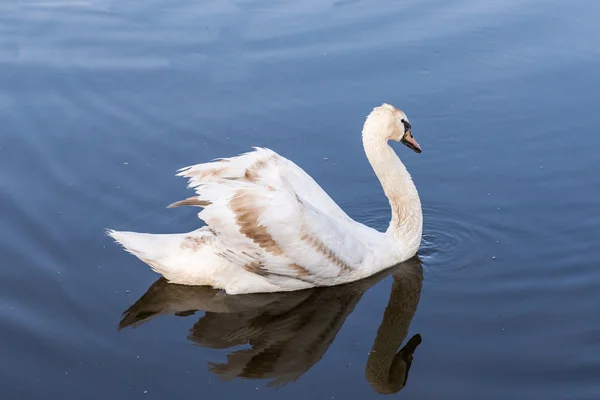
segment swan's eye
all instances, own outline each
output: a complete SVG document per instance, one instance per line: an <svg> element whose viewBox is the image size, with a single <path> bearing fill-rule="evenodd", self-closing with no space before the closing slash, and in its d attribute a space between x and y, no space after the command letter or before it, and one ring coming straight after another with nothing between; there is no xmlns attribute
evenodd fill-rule
<svg viewBox="0 0 600 400"><path fill-rule="evenodd" d="M404 119L401 120L401 121L404 126L405 130L405 132L406 132L410 130L411 130L411 124L407 121Z"/></svg>

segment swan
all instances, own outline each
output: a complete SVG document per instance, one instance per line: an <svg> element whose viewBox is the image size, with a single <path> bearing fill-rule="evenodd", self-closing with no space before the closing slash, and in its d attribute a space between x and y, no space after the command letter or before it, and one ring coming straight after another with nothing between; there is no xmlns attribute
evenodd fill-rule
<svg viewBox="0 0 600 400"><path fill-rule="evenodd" d="M108 234L127 251L136 256L172 283L197 286L210 286L230 294L295 291L320 286L332 286L360 280L413 257L420 247L423 221L421 204L418 193L411 176L387 141L400 141L418 154L422 151L411 131L411 125L405 113L392 105L385 103L370 111L363 125L362 140L366 156L381 184L391 206L392 215L388 230L381 232L351 219L307 173L293 162L267 148L255 147L253 151L233 157L190 166L178 170L177 176L188 178L188 187L195 189L195 196L173 203L169 207L190 206L204 208L198 215L207 225L190 233L173 234L154 234L107 230Z"/></svg>
<svg viewBox="0 0 600 400"><path fill-rule="evenodd" d="M208 349L229 349L225 362L208 362L208 369L225 381L236 379L269 379L267 386L277 388L296 381L317 364L324 357L351 313L361 300L365 292L389 277L393 277L389 299L365 366L365 379L377 393L398 393L406 384L414 354L421 341L420 333L413 336L403 345L419 303L423 279L423 269L420 258L414 257L407 261L364 279L345 285L309 289L301 291L239 295L232 296L211 288L171 284L161 277L133 304L123 313L118 330L138 327L158 316L173 315L186 318L198 313L198 319L190 330L187 340Z"/></svg>

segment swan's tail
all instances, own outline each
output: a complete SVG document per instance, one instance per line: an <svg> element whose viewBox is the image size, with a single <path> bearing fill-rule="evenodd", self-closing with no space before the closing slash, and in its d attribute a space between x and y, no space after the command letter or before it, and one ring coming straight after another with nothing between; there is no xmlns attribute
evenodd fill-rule
<svg viewBox="0 0 600 400"><path fill-rule="evenodd" d="M186 283L181 281L183 275L189 275L190 263L197 265L205 264L201 262L207 254L208 247L214 238L210 231L200 229L189 233L173 234L152 234L109 230L105 232L126 250L147 264L155 271L171 282Z"/></svg>
<svg viewBox="0 0 600 400"><path fill-rule="evenodd" d="M105 232L124 248L128 252L134 255L147 264L156 272L164 276L169 274L169 268L165 262L170 250L177 245L178 248L183 239L181 234L151 234L111 230L109 229Z"/></svg>

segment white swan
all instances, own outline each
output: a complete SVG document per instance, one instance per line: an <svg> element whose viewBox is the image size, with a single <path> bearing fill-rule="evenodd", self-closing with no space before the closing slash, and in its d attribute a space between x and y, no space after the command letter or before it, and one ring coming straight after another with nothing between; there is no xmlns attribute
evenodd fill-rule
<svg viewBox="0 0 600 400"><path fill-rule="evenodd" d="M183 168L177 175L189 178L189 187L194 188L197 195L169 206L196 206L205 208L197 215L208 225L197 230L182 234L151 234L106 230L109 235L170 282L189 285L206 285L225 290L229 294L288 291L347 283L361 279L413 257L420 246L422 233L422 211L418 193L410 175L387 141L400 141L418 153L422 150L411 134L411 126L405 113L387 103L373 109L364 123L362 138L366 154L391 204L392 216L389 228L383 233L352 220L306 172L289 160L268 149L260 148L239 156Z"/></svg>

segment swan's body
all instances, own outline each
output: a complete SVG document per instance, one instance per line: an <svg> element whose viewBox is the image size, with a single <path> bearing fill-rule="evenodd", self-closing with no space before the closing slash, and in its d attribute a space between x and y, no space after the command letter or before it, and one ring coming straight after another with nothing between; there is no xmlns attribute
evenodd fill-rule
<svg viewBox="0 0 600 400"><path fill-rule="evenodd" d="M422 230L422 216L420 199L409 173L387 142L391 140L401 141L420 153L420 148L412 136L409 123L403 112L389 105L385 104L375 108L367 118L363 130L363 143L367 157L380 181L391 205L392 217L388 230L383 233L352 220L305 171L289 160L270 150L262 148L236 157L192 166L180 170L178 175L189 179L189 186L196 190L197 196L175 203L171 206L190 205L204 208L198 215L208 225L186 234L144 234L109 230L108 234L170 282L191 285L206 285L225 290L228 294L288 291L346 283L367 277L414 256L420 246Z"/></svg>

